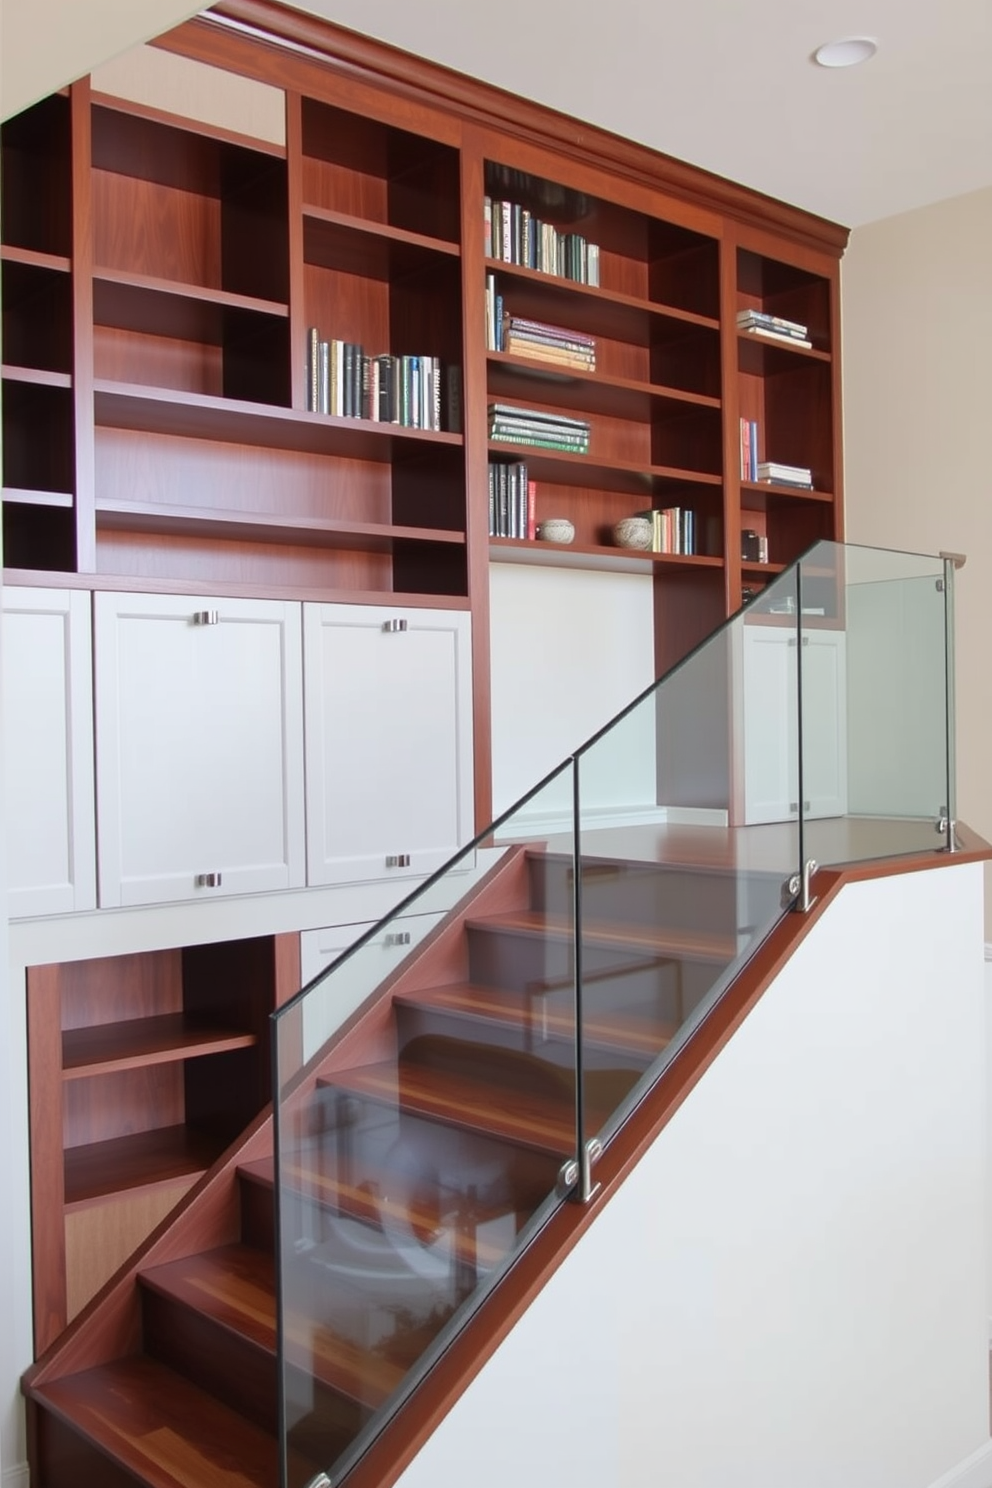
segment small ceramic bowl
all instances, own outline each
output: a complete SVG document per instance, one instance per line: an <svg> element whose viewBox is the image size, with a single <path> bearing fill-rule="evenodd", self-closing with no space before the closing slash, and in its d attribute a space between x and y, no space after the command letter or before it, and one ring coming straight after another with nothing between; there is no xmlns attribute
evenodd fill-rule
<svg viewBox="0 0 992 1488"><path fill-rule="evenodd" d="M544 541L562 544L569 544L574 541L575 531L573 523L565 518L551 518L541 522L537 529L537 537Z"/></svg>
<svg viewBox="0 0 992 1488"><path fill-rule="evenodd" d="M615 542L619 546L631 549L650 550L652 546L652 522L644 517L632 516L618 521L613 528Z"/></svg>

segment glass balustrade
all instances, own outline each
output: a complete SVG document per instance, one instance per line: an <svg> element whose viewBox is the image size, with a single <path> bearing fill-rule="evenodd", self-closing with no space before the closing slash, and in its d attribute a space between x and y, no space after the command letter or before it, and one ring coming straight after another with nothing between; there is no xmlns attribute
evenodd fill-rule
<svg viewBox="0 0 992 1488"><path fill-rule="evenodd" d="M275 1015L277 1255L283 1484L303 1488L325 1471L335 1483L358 1459L558 1206L588 1196L596 1159L785 913L804 906L804 867L940 849L950 839L953 799L951 566L940 559L819 543L604 728Z"/></svg>

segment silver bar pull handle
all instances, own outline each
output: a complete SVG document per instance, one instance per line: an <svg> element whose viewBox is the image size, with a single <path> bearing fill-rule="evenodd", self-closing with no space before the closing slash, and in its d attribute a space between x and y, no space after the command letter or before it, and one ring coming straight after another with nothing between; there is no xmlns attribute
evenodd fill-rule
<svg viewBox="0 0 992 1488"><path fill-rule="evenodd" d="M384 938L383 943L384 948L392 948L400 946L405 946L411 944L411 933L407 931L403 932L397 932L387 933Z"/></svg>
<svg viewBox="0 0 992 1488"><path fill-rule="evenodd" d="M222 886L222 873L218 871L197 874L195 878L195 886L198 888L217 888Z"/></svg>
<svg viewBox="0 0 992 1488"><path fill-rule="evenodd" d="M406 632L408 628L408 621L404 618L393 618L384 622L382 626L383 633L399 633Z"/></svg>
<svg viewBox="0 0 992 1488"><path fill-rule="evenodd" d="M208 609L194 612L192 618L192 624L199 626L209 626L219 624L219 611L215 609Z"/></svg>
<svg viewBox="0 0 992 1488"><path fill-rule="evenodd" d="M400 868L409 867L411 863L411 855L408 853L389 855L386 858L386 868Z"/></svg>

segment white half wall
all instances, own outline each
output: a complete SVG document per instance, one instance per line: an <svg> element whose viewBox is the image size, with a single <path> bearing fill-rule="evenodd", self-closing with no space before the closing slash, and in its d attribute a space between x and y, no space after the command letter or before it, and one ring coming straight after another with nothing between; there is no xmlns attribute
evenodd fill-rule
<svg viewBox="0 0 992 1488"><path fill-rule="evenodd" d="M989 1449L989 1413L986 1257L986 1097L981 866L964 865L851 885L811 931L789 964L650 1150L399 1481L403 1488L546 1488L551 1483L583 1488L923 1488L941 1482L975 1488Z"/></svg>

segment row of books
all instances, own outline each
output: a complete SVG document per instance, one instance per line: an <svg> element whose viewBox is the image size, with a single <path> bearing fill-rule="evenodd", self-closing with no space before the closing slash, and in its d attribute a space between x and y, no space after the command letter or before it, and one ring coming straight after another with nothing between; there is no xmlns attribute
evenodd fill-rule
<svg viewBox="0 0 992 1488"><path fill-rule="evenodd" d="M536 539L536 482L528 478L527 463L519 462L490 462L488 470L489 484L489 536Z"/></svg>
<svg viewBox="0 0 992 1488"><path fill-rule="evenodd" d="M737 323L739 330L748 334L780 341L784 343L809 349L812 345L807 325L754 309L746 309L738 312Z"/></svg>
<svg viewBox="0 0 992 1488"><path fill-rule="evenodd" d="M489 404L489 440L528 445L570 453L587 454L589 447L589 422L557 414L500 403Z"/></svg>
<svg viewBox="0 0 992 1488"><path fill-rule="evenodd" d="M697 553L697 531L696 514L692 509L674 507L663 509L651 509L635 514L650 519L652 526L652 542L651 551L666 554L677 554L692 556Z"/></svg>
<svg viewBox="0 0 992 1488"><path fill-rule="evenodd" d="M441 431L443 402L448 429L459 428L460 389L457 368L444 369L438 357L384 354L368 356L361 345L336 339L322 340L316 327L308 331L307 386L307 407L312 412L397 424L405 427Z"/></svg>
<svg viewBox="0 0 992 1488"><path fill-rule="evenodd" d="M535 359L573 370L594 372L596 365L596 341L591 335L547 323L509 314L503 307L503 297L498 291L495 273L486 275L486 327L487 349Z"/></svg>
<svg viewBox="0 0 992 1488"><path fill-rule="evenodd" d="M539 219L528 209L514 202L485 197L485 256L593 286L599 286L600 246L589 242L581 234L561 231L552 224Z"/></svg>

